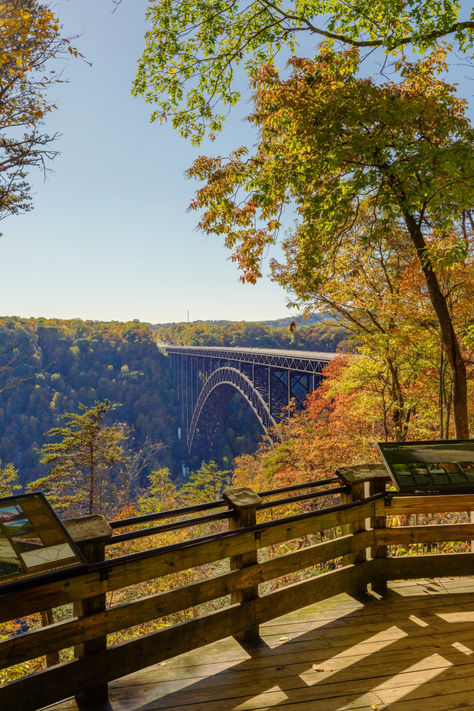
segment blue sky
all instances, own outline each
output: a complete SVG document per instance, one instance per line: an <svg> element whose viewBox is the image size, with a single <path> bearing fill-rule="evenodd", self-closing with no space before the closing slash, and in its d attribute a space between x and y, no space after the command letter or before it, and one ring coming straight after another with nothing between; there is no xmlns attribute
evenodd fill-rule
<svg viewBox="0 0 474 711"><path fill-rule="evenodd" d="M40 173L30 174L34 190L34 211L5 219L0 226L0 314L7 315L114 320L137 319L154 322L182 321L202 319L255 320L287 316L285 291L265 279L255 286L240 284L238 270L229 260L229 253L217 238L207 237L195 230L197 215L186 212L196 186L184 177L184 172L205 146L198 151L185 142L170 127L149 123L150 107L129 94L137 61L143 47L146 1L124 0L114 13L112 0L62 0L54 5L67 35L80 34L74 43L92 64L72 59L65 64L63 76L69 83L56 87L50 95L59 108L48 118L48 129L63 134L56 144L61 153L52 163L53 172L44 183ZM224 152L249 137L243 118L248 105L234 116L225 135L212 145L211 152Z"/></svg>
<svg viewBox="0 0 474 711"><path fill-rule="evenodd" d="M233 114L224 131L212 145L194 149L167 126L149 123L150 107L130 95L137 60L142 50L147 2L143 0L123 0L114 13L112 0L59 0L53 5L63 24L66 35L80 34L74 43L93 65L72 58L64 66L64 77L69 83L57 86L50 95L59 108L48 119L47 129L63 134L56 144L61 153L52 163L53 172L44 183L40 173L30 174L34 190L34 211L6 219L0 225L0 315L6 315L113 320L138 319L155 323L186 320L188 309L190 320L205 319L256 320L288 316L286 293L266 278L255 286L239 284L238 273L220 239L206 236L194 230L198 214L186 212L196 186L183 175L198 153L222 154L253 139L243 119L250 107L244 102Z"/></svg>

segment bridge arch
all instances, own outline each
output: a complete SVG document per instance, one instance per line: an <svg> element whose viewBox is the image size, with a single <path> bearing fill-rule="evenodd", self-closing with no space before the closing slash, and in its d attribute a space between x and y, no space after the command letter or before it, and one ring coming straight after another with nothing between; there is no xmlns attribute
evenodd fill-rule
<svg viewBox="0 0 474 711"><path fill-rule="evenodd" d="M273 439L278 439L276 433L276 423L267 404L250 379L238 369L226 366L216 369L207 379L198 397L192 416L187 438L188 453L191 452L198 426L205 431L208 442L212 446L224 413L236 391L240 393L249 405L256 416L265 434Z"/></svg>

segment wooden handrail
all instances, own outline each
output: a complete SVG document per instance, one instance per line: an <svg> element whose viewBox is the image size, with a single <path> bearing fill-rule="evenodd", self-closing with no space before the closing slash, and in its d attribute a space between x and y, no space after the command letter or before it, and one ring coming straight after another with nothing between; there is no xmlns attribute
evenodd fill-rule
<svg viewBox="0 0 474 711"><path fill-rule="evenodd" d="M5 621L70 602L81 602L82 608L70 619L0 641L0 669L66 648L83 644L82 657L24 677L0 687L0 708L5 709L34 709L89 690L104 690L110 681L175 655L229 635L256 634L260 623L305 605L344 591L354 593L365 589L370 582L382 589L388 579L468 574L474 563L474 554L422 555L415 558L390 556L386 546L474 539L474 523L385 527L391 516L456 511L474 511L474 496L467 495L403 497L385 493L374 469L366 482L356 481L344 504L256 523L254 515L242 512L251 510L252 497L234 500L232 510L201 517L210 521L229 520L230 529L195 539L92 563L83 570L57 572L0 588L0 621ZM143 582L227 559L234 562L231 570L206 573L205 579L100 609L84 604L88 600L104 600L107 593ZM219 610L101 650L95 643L110 634L221 598L231 594L231 604ZM259 596L258 585L312 567L314 576ZM303 538L306 545L294 551L265 559L257 557L272 546ZM143 530L151 537L165 528L172 530L166 525ZM333 570L322 573L317 567L332 560ZM292 503L312 497L302 493L290 499ZM328 489L323 495L338 493L337 489ZM196 525L193 518L187 524Z"/></svg>
<svg viewBox="0 0 474 711"><path fill-rule="evenodd" d="M140 525L153 521L168 518L173 518L216 508L225 508L227 505L225 499L220 499L212 502L204 503L176 509L168 510L132 517L125 519L116 519L108 522L112 529L122 528L131 526ZM307 482L278 488L257 493L262 498L281 494L302 489L311 488L315 488L328 485L335 483L340 483L340 479L336 477Z"/></svg>
<svg viewBox="0 0 474 711"><path fill-rule="evenodd" d="M174 530L178 530L216 521L222 521L231 518L232 514L228 511L224 511L191 519L183 519L159 526L136 530L121 534L114 535L108 545L113 545L122 542L150 536L163 533ZM346 487L338 487L333 489L328 489L318 492L312 492L279 500L275 500L262 503L261 509L265 509L292 504L305 500L321 498L330 495L336 495L342 492L346 491Z"/></svg>
<svg viewBox="0 0 474 711"><path fill-rule="evenodd" d="M5 586L5 592L0 597L0 622L33 613L37 610L57 606L92 596L98 590L108 592L151 579L248 552L256 539L260 548L280 543L313 533L317 533L349 523L361 516L368 517L372 510L372 502L378 500L383 504L383 500L378 496L360 503L350 503L261 523L242 529L230 530L192 540L114 558L102 562L89 565L86 571L73 576L67 571L56 572L41 576L41 580L27 580Z"/></svg>
<svg viewBox="0 0 474 711"><path fill-rule="evenodd" d="M193 519L184 519L160 526L153 527L131 531L126 533L114 535L110 541L110 546L122 542L159 534L170 531L183 529L216 521L224 521L231 517L231 513L225 511L207 515Z"/></svg>

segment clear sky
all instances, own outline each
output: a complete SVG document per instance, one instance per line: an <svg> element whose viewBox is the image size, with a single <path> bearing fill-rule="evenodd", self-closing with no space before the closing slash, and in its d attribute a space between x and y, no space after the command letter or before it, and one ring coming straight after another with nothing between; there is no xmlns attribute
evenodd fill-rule
<svg viewBox="0 0 474 711"><path fill-rule="evenodd" d="M287 317L285 292L265 278L256 286L239 284L239 275L221 241L196 231L197 214L186 212L196 186L183 175L199 152L223 153L249 137L243 118L248 106L234 116L227 132L212 145L194 149L167 126L149 123L150 106L129 94L137 62L143 48L146 1L124 0L114 13L112 0L61 0L52 6L62 20L66 35L80 34L74 43L92 64L72 59L64 66L65 85L56 87L50 95L59 108L48 119L47 129L63 134L56 144L61 153L52 163L53 172L44 183L40 173L30 174L34 190L34 211L5 219L0 226L0 315L119 320L138 319L155 323L187 320L207 319L254 320Z"/></svg>
<svg viewBox="0 0 474 711"><path fill-rule="evenodd" d="M66 35L80 34L74 43L92 65L72 59L64 65L64 77L69 83L57 86L50 95L59 108L48 119L47 129L63 134L56 144L61 153L52 164L54 171L44 183L39 173L30 174L34 190L34 211L9 218L0 223L0 315L6 315L113 320L139 319L156 323L187 320L210 319L255 320L279 318L291 314L286 308L287 294L266 278L255 286L239 284L238 273L220 239L206 236L196 231L197 213L186 212L196 186L183 175L199 153L226 154L230 149L253 140L243 119L251 108L245 103L236 110L221 136L213 144L194 149L167 126L149 123L150 107L130 95L136 64L143 48L146 0L123 0L115 12L112 0L59 0L53 5L63 24Z"/></svg>

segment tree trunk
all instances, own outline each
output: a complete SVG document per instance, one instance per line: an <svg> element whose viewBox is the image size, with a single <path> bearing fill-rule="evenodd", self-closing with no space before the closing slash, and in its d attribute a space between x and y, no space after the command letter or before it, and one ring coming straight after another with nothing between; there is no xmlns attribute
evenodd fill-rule
<svg viewBox="0 0 474 711"><path fill-rule="evenodd" d="M462 357L458 340L453 327L451 318L445 297L441 290L437 277L427 258L427 249L422 231L412 215L404 211L404 217L408 230L416 249L426 281L432 305L437 316L442 340L448 361L453 374L453 409L455 429L455 435L457 439L469 439L467 378L466 365Z"/></svg>

